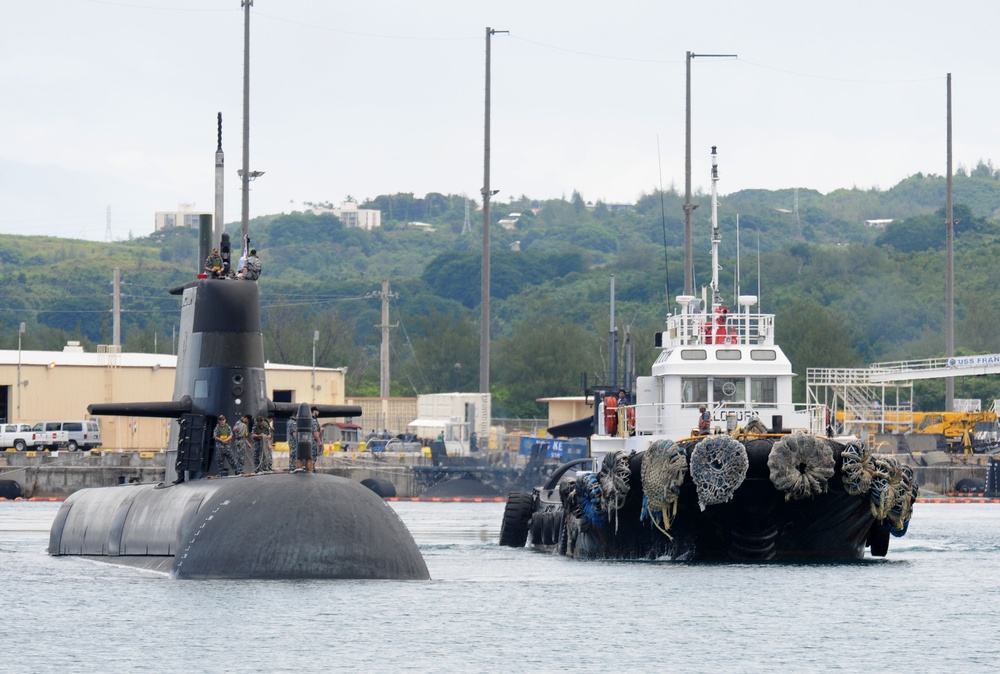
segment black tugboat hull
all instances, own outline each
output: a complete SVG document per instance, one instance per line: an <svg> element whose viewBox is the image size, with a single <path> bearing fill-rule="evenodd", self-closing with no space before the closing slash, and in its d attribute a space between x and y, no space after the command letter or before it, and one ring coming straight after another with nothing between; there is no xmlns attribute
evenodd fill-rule
<svg viewBox="0 0 1000 674"><path fill-rule="evenodd" d="M805 498L791 498L773 484L769 473L768 458L774 440L747 443L747 474L727 501L702 507L696 486L688 475L677 491L676 509L671 508L666 523L654 524L647 508L641 476L646 451L628 456L628 492L615 509L606 509L597 517L572 496L575 486L573 477L564 477L560 490L554 483L535 490L529 519L525 522L531 544L569 556L592 559L671 559L702 562L849 562L863 559L868 545L872 556L886 556L891 521L876 517L870 494L848 494L842 478L844 466L840 445L823 439L835 449L835 472L825 484L825 491ZM526 508L527 494L511 494L504 522L511 545L516 545L519 538L508 533L519 525L515 508ZM682 443L688 457L696 441Z"/></svg>

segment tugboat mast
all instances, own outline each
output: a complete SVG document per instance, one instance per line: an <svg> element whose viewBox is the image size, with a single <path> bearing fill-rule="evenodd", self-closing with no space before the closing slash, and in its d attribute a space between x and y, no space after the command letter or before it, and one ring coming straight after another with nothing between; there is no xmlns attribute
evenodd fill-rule
<svg viewBox="0 0 1000 674"><path fill-rule="evenodd" d="M712 233L711 245L712 261L712 278L711 282L712 298L712 310L722 305L722 300L719 288L719 270L718 249L721 238L718 221L718 208L717 185L719 178L717 160L717 146L712 146L711 151L712 170L711 175L711 211Z"/></svg>

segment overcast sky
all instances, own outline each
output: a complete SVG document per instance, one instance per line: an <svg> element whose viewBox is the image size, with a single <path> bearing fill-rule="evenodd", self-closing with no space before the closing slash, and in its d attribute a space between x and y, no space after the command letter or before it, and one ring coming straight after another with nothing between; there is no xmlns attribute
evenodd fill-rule
<svg viewBox="0 0 1000 674"><path fill-rule="evenodd" d="M486 26L511 33L492 37L492 185L500 202L522 195L548 200L580 192L587 201L628 202L659 187L684 187L685 54L738 54L738 59L695 59L692 64L693 170L695 187L709 187L709 147L718 144L722 195L746 188L889 188L913 173L946 173L946 74L952 73L955 167L1000 157L997 29L1000 3L983 0L844 0L833 4L796 1L542 0L410 0L255 0L251 12L250 169L266 173L251 185L250 216L303 210L303 202L358 200L394 192L466 194L478 200L482 182ZM104 240L109 206L113 239L152 232L155 212L188 203L213 211L217 112L223 113L226 166L225 221L239 221L242 117L243 12L236 0L0 0L0 231Z"/></svg>

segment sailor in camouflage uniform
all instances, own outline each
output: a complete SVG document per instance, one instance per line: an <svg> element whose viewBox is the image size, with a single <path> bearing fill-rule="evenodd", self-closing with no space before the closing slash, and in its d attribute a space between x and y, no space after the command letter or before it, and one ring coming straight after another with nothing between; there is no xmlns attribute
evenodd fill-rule
<svg viewBox="0 0 1000 674"><path fill-rule="evenodd" d="M264 417L258 416L255 421L251 434L253 450L253 459L255 472L259 473L265 471L265 454L270 454L268 446L270 429Z"/></svg>
<svg viewBox="0 0 1000 674"><path fill-rule="evenodd" d="M238 473L242 474L246 455L247 440L248 428L246 422L246 417L242 417L232 426L232 431L233 437L231 450L235 458Z"/></svg>
<svg viewBox="0 0 1000 674"><path fill-rule="evenodd" d="M273 458L272 456L274 437L273 417L269 417L265 419L265 427L266 433L264 445L262 449L262 456L261 467L264 472L269 472L273 471Z"/></svg>
<svg viewBox="0 0 1000 674"><path fill-rule="evenodd" d="M320 428L318 419L319 411L317 407L311 407L312 419L311 418L312 431L312 437L311 460L306 469L315 473L316 462L322 451L322 443L320 433Z"/></svg>
<svg viewBox="0 0 1000 674"><path fill-rule="evenodd" d="M214 248L211 254L206 258L205 262L204 269L210 277L219 278L223 270L223 261L218 248Z"/></svg>
<svg viewBox="0 0 1000 674"><path fill-rule="evenodd" d="M287 427L287 439L289 448L288 459L288 468L289 472L293 472L295 469L295 460L297 449L297 420L293 417L288 420Z"/></svg>
<svg viewBox="0 0 1000 674"><path fill-rule="evenodd" d="M236 474L242 473L242 466L238 464L233 451L233 433L232 429L226 422L225 416L220 415L217 423L213 432L213 436L215 443L215 448L219 466L220 476L224 476L228 475L226 464L230 464Z"/></svg>
<svg viewBox="0 0 1000 674"><path fill-rule="evenodd" d="M245 261L245 265L239 276L239 278L247 280L258 280L260 276L262 268L256 249L251 249L249 255Z"/></svg>

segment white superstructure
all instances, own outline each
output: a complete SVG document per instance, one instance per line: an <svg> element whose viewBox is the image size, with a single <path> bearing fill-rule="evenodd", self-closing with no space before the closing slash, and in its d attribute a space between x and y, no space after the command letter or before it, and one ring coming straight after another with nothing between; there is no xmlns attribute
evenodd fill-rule
<svg viewBox="0 0 1000 674"><path fill-rule="evenodd" d="M718 229L715 184L718 178L713 147L712 238L713 275L710 287L703 290L701 298L688 295L677 296L677 311L667 317L666 329L657 335L657 346L662 350L652 367L650 375L636 378L635 404L619 407L610 400L597 402L597 431L591 438L592 453L596 458L614 449L645 450L656 439L676 440L697 434L700 407L705 406L711 414L711 432L746 428L756 421L768 429L776 427L824 435L828 422L826 406L794 404L792 400L793 373L790 361L774 341L774 315L750 312L757 303L756 296L743 295L738 298L739 311L732 314L722 300L718 288L718 246L721 240Z"/></svg>

